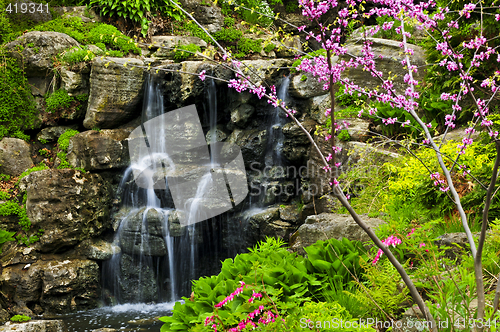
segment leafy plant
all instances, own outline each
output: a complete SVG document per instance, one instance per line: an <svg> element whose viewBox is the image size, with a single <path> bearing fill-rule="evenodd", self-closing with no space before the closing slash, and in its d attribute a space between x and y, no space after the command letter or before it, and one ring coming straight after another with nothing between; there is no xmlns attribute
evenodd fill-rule
<svg viewBox="0 0 500 332"><path fill-rule="evenodd" d="M53 93L47 96L45 100L46 102L46 111L51 113L57 111L58 109L65 108L69 107L74 99L73 97L68 94L66 90L62 89L58 89L60 90L57 90Z"/></svg>
<svg viewBox="0 0 500 332"><path fill-rule="evenodd" d="M272 43L267 44L264 48L264 50L267 54L268 53L272 51L276 48L276 45Z"/></svg>
<svg viewBox="0 0 500 332"><path fill-rule="evenodd" d="M150 0L124 1L120 2L111 0L90 0L88 4L89 7L96 6L100 8L101 15L106 16L116 16L131 20L133 22L141 26L141 32L143 36L146 36L148 31L150 22L149 19L154 12L159 12L168 17L170 17L176 20L180 20L183 18L183 14L172 4L168 1Z"/></svg>
<svg viewBox="0 0 500 332"><path fill-rule="evenodd" d="M76 46L64 52L61 57L61 61L70 65L77 63L91 61L95 58L96 54L91 51L85 46ZM123 52L122 55L123 57Z"/></svg>
<svg viewBox="0 0 500 332"><path fill-rule="evenodd" d="M349 133L348 130L344 129L344 130L339 131L337 135L338 139L340 139L342 141L349 141L351 138Z"/></svg>
<svg viewBox="0 0 500 332"><path fill-rule="evenodd" d="M13 241L15 240L13 236L15 235L15 232L11 232L1 229L0 230L0 254L2 251L2 247L4 243L9 241Z"/></svg>

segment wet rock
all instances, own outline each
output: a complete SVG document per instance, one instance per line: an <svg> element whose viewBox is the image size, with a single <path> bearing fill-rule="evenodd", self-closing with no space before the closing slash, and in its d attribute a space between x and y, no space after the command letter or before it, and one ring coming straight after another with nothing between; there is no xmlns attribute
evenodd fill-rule
<svg viewBox="0 0 500 332"><path fill-rule="evenodd" d="M57 251L69 246L73 246L85 239L101 234L109 225L109 215L108 206L111 198L110 187L98 174L84 174L79 171L71 169L48 169L32 173L21 180L20 189L27 192L27 200L26 204L27 214L31 221L34 228L45 230L37 245L42 252Z"/></svg>
<svg viewBox="0 0 500 332"><path fill-rule="evenodd" d="M308 152L310 147L310 142L307 136L301 128L294 122L291 122L284 125L282 129L284 137L283 148L283 153L288 160L293 162L297 162L304 163L307 159ZM317 124L314 120L306 120L300 124L310 133L312 132Z"/></svg>
<svg viewBox="0 0 500 332"><path fill-rule="evenodd" d="M292 77L290 88L290 95L298 98L307 99L322 95L328 92L323 89L325 82L319 82L317 77L312 76L309 72L305 74L299 74Z"/></svg>
<svg viewBox="0 0 500 332"><path fill-rule="evenodd" d="M40 140L44 140L48 142L57 141L60 136L65 132L68 130L73 129L77 129L78 125L73 125L71 126L62 126L48 127L41 130L37 135L37 138L40 142Z"/></svg>
<svg viewBox="0 0 500 332"><path fill-rule="evenodd" d="M144 261L126 254L122 254L120 262L120 267L121 277L119 280L119 284L122 300L127 303L148 302L155 301L157 298L157 286L155 274L151 265Z"/></svg>
<svg viewBox="0 0 500 332"><path fill-rule="evenodd" d="M90 240L85 240L76 247L76 251L82 255L89 259L94 260L102 261L111 259L112 256L121 252L121 248L117 246L105 241L101 239L88 239Z"/></svg>
<svg viewBox="0 0 500 332"><path fill-rule="evenodd" d="M301 212L296 205L280 205L279 209L280 219L283 221L285 221L295 225L297 224L301 221L302 217L302 213Z"/></svg>
<svg viewBox="0 0 500 332"><path fill-rule="evenodd" d="M239 146L240 148L246 165L252 162L262 162L267 145L267 130L252 129L248 130L243 130L235 129L228 138L228 142L233 143Z"/></svg>
<svg viewBox="0 0 500 332"><path fill-rule="evenodd" d="M241 67L243 72L250 77L253 82L258 83L264 84L264 82L275 82L282 78L282 76L286 74L282 68L285 67L290 67L294 60L288 59L272 59L270 60L244 60Z"/></svg>
<svg viewBox="0 0 500 332"><path fill-rule="evenodd" d="M313 215L306 218L305 222L292 237L291 242L291 250L304 254L303 248L313 244L320 240L325 240L333 238L340 240L345 237L351 240L356 240L364 242L371 240L368 236L354 221L350 215L342 214L323 213L318 215ZM377 218L368 218L367 215L362 215L361 218L370 228L375 229L385 222Z"/></svg>
<svg viewBox="0 0 500 332"><path fill-rule="evenodd" d="M31 158L30 149L31 151L30 145L23 140L15 138L4 137L0 142L0 173L9 175L13 176L17 176L33 166L33 162Z"/></svg>
<svg viewBox="0 0 500 332"><path fill-rule="evenodd" d="M74 167L80 167L86 170L99 170L115 168L123 168L128 166L130 162L127 139L131 131L123 129L113 129L111 130L105 130L97 131L93 130L80 133L72 137L69 144L67 158L68 162Z"/></svg>
<svg viewBox="0 0 500 332"><path fill-rule="evenodd" d="M86 128L90 129L95 128L113 128L125 123L140 114L140 107L138 111L137 106L142 96L143 91L142 87L144 80L144 73L142 68L134 67L135 65L142 66L144 65L143 61L135 58L117 58L105 57L107 58L96 57L93 62L90 77L91 85L87 112L83 123Z"/></svg>
<svg viewBox="0 0 500 332"><path fill-rule="evenodd" d="M216 127L209 130L206 135L206 140L209 144L212 140L213 135L215 135L214 140L216 142L220 142L225 140L228 136L224 129L224 125L220 124L216 126Z"/></svg>
<svg viewBox="0 0 500 332"><path fill-rule="evenodd" d="M7 322L6 324L0 327L0 332L61 332L65 332L66 328L62 320L31 320L31 321L20 323Z"/></svg>
<svg viewBox="0 0 500 332"><path fill-rule="evenodd" d="M138 255L163 256L167 254L167 251L164 238L164 231L163 226L165 223L165 215L155 209L142 208L137 210L122 221L120 233L120 246L123 252L132 255ZM145 212L147 216L143 216Z"/></svg>
<svg viewBox="0 0 500 332"><path fill-rule="evenodd" d="M231 111L231 123L241 128L244 128L248 121L250 117L254 114L255 110L255 109L252 105L248 104L241 104L241 105L237 107Z"/></svg>
<svg viewBox="0 0 500 332"><path fill-rule="evenodd" d="M36 262L40 257L40 253L32 247L26 247L17 243L17 241L13 241L4 244L2 248L2 254L0 260L2 267L18 264L24 264L24 266Z"/></svg>

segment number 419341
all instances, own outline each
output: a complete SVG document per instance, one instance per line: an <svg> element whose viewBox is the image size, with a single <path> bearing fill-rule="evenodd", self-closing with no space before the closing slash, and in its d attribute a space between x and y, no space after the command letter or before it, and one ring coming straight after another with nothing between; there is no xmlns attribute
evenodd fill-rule
<svg viewBox="0 0 500 332"><path fill-rule="evenodd" d="M6 12L11 13L28 13L26 12L33 13L37 12L42 13L48 13L49 9L48 4L40 4L34 3L30 2L32 3L13 3L15 4L9 3L6 8Z"/></svg>

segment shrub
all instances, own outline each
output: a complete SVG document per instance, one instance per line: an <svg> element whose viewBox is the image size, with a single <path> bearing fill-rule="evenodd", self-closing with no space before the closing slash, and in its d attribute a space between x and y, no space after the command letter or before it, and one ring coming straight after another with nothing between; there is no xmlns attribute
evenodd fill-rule
<svg viewBox="0 0 500 332"><path fill-rule="evenodd" d="M20 68L16 60L6 55L4 48L0 47L0 124L0 138L6 136L15 134L22 137L22 130L27 129L31 129L35 127L37 120L37 113L34 101L24 70Z"/></svg>
<svg viewBox="0 0 500 332"><path fill-rule="evenodd" d="M91 29L86 36L86 41L91 44L103 43L109 47L109 48L121 51L126 54L130 52L137 54L141 54L141 50L132 39L124 35L115 27L110 25L104 24L99 24Z"/></svg>
<svg viewBox="0 0 500 332"><path fill-rule="evenodd" d="M101 11L101 15L117 16L125 19L129 19L133 22L141 26L141 32L143 36L146 36L149 26L149 22L148 18L152 13L159 12L166 16L170 17L176 20L179 20L183 18L183 14L172 4L168 1L159 1L155 0L151 1L147 0L127 1L99 0L90 0L88 4L89 7L95 6L99 7Z"/></svg>

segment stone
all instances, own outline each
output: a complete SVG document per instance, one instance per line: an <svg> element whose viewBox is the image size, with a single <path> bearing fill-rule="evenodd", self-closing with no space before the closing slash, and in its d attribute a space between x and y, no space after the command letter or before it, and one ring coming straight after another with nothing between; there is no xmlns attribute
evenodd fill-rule
<svg viewBox="0 0 500 332"><path fill-rule="evenodd" d="M202 48L207 48L207 43L199 37L189 36L153 36L151 38L153 47L160 47L173 48L177 46L182 45L194 44Z"/></svg>
<svg viewBox="0 0 500 332"><path fill-rule="evenodd" d="M401 155L397 153L373 146L372 144L360 142L351 141L347 142L339 142L338 144L342 149L339 159L343 166L343 170L347 170L351 167L355 167L359 163L365 163L368 159L370 164L374 164L378 165L401 157Z"/></svg>
<svg viewBox="0 0 500 332"><path fill-rule="evenodd" d="M305 99L311 98L325 94L326 90L323 89L325 82L323 81L319 82L318 78L309 73L303 74L302 73L297 75L293 76L290 86L290 95L294 97Z"/></svg>
<svg viewBox="0 0 500 332"><path fill-rule="evenodd" d="M121 248L111 243L105 241L101 239L89 239L83 241L76 247L76 251L84 256L88 259L102 261L109 260L112 256L121 252Z"/></svg>
<svg viewBox="0 0 500 332"><path fill-rule="evenodd" d="M258 163L263 161L263 159L267 145L267 130L253 129L245 130L241 130L237 129L232 132L228 138L228 142L238 145L240 147L245 164L246 166L252 162L256 162Z"/></svg>
<svg viewBox="0 0 500 332"><path fill-rule="evenodd" d="M237 107L231 111L231 123L241 128L245 128L245 124L246 125L249 118L254 114L255 110L255 109L252 105L248 104L241 104L241 105Z"/></svg>
<svg viewBox="0 0 500 332"><path fill-rule="evenodd" d="M448 247L445 252L445 254L448 258L453 259L461 256L465 252L470 251L470 245L466 233L462 232L458 232L456 233L446 233L440 236L436 239L435 244L439 247ZM479 237L475 234L472 235L476 238Z"/></svg>
<svg viewBox="0 0 500 332"><path fill-rule="evenodd" d="M79 46L79 42L65 34L51 31L39 32L41 31L33 31L25 34L9 43L5 45L9 55L17 59L24 67L33 94L39 96L44 96L48 90L48 88L53 77L52 71L53 67L52 58L65 50L74 46Z"/></svg>
<svg viewBox="0 0 500 332"><path fill-rule="evenodd" d="M43 252L56 252L77 244L81 241L100 234L109 227L109 206L111 199L111 192L109 184L103 180L99 174L82 173L78 170L68 169L48 169L34 172L23 178L20 183L20 191L26 191L27 197L26 206L27 214L31 221L33 229L43 229L44 232L36 246Z"/></svg>
<svg viewBox="0 0 500 332"><path fill-rule="evenodd" d="M93 308L97 306L99 298L99 267L96 262L84 259L62 259L57 256L49 261L39 260L28 267L22 264L5 267L2 272L0 279L3 293L14 302L15 306L29 315L34 315L26 304L39 303L44 313L65 313L73 311Z"/></svg>
<svg viewBox="0 0 500 332"><path fill-rule="evenodd" d="M62 67L60 71L61 83L60 88L66 90L70 96L85 94L88 94L89 90L89 75L82 72L76 72L69 70L64 67Z"/></svg>
<svg viewBox="0 0 500 332"><path fill-rule="evenodd" d="M30 152L31 148L29 144L23 140L17 138L13 138L5 137L0 142L0 173L15 176L19 175L28 169L34 166L32 161Z"/></svg>
<svg viewBox="0 0 500 332"><path fill-rule="evenodd" d="M83 132L76 135L71 138L69 144L67 158L68 162L74 167L80 167L86 170L99 170L119 168L124 168L128 166L130 162L130 158L128 150L128 138L130 131L123 129L109 129L97 131L93 130Z"/></svg>
<svg viewBox="0 0 500 332"><path fill-rule="evenodd" d="M196 20L202 25L203 25L208 32L212 34L216 32L221 30L224 22L222 13L220 8L213 4L207 5L207 3L202 0L180 0L181 4L184 9L191 13Z"/></svg>
<svg viewBox="0 0 500 332"><path fill-rule="evenodd" d="M310 28L314 23L310 21L307 17L299 13L289 13L285 11L280 11L280 20L276 20L272 23L280 28L282 28L284 32L289 33L293 33L293 34L297 33L297 27L306 25L306 31L309 31Z"/></svg>
<svg viewBox="0 0 500 332"><path fill-rule="evenodd" d="M293 59L271 59L269 60L244 60L241 67L243 72L248 76L250 76L251 81L257 84L265 84L269 82L275 82L282 78L284 73L282 67L289 67L293 64Z"/></svg>
<svg viewBox="0 0 500 332"><path fill-rule="evenodd" d="M63 332L67 331L64 322L61 320L29 320L31 321L20 323L8 322L4 325L0 327L0 332L59 332Z"/></svg>
<svg viewBox="0 0 500 332"><path fill-rule="evenodd" d="M284 125L282 129L284 137L283 146L283 154L289 161L298 163L302 164L306 162L308 154L310 147L310 143L309 139L302 129L293 121L288 123ZM310 134L314 130L317 124L315 121L308 119L300 123Z"/></svg>
<svg viewBox="0 0 500 332"><path fill-rule="evenodd" d="M126 303L131 303L140 301L143 302L149 302L157 300L157 284L155 274L152 266L136 257L135 258L127 254L122 254L120 261L120 272L121 277L119 280L119 284L121 295L121 299Z"/></svg>
<svg viewBox="0 0 500 332"><path fill-rule="evenodd" d="M274 51L277 57L280 58L295 57L296 55L301 54L303 50L301 41L299 36L291 36L287 37L279 43L277 43Z"/></svg>
<svg viewBox="0 0 500 332"><path fill-rule="evenodd" d="M375 65L377 70L383 73L383 78L387 80L388 74L392 77L397 76L394 80L394 89L397 94L403 94L408 85L404 81L404 77L407 72L400 63L405 57L399 46L400 42L398 41L376 38L366 38L373 43L371 45L375 58ZM381 84L381 80L372 76L371 72L363 70L363 66L356 68L348 68L343 72L342 76L348 79L354 84L371 89L375 88ZM426 62L425 50L420 46L408 44L408 48L413 49L414 55L410 57L412 64L420 68L425 68ZM351 58L351 55L358 56L362 55L362 51L364 39L362 40L355 40L346 45L349 56L346 55L341 58L347 61ZM425 74L425 70L420 70L413 75L415 80L422 82Z"/></svg>
<svg viewBox="0 0 500 332"><path fill-rule="evenodd" d="M197 98L204 97L206 92L206 84L208 84L209 80L201 81L197 76L183 73L199 73L204 70L205 70L207 74L212 72L215 67L205 62L197 61L184 61L180 63L168 63L161 66L161 67L171 71L181 71L174 73L166 73L165 78L162 82L163 88L166 93L164 95L164 99L178 107L182 107L193 103Z"/></svg>
<svg viewBox="0 0 500 332"><path fill-rule="evenodd" d="M42 140L49 142L57 141L60 136L65 132L68 130L73 129L77 129L78 127L77 125L73 125L71 126L62 126L48 127L43 129L37 134L37 138L39 141Z"/></svg>
<svg viewBox="0 0 500 332"><path fill-rule="evenodd" d="M87 112L83 123L86 129L100 128L100 129L116 127L129 121L136 116L140 115L140 108L137 107L142 97L143 90L144 74L143 69L135 66L144 66L143 61L135 58L126 58L96 57L93 62L90 77L91 84Z"/></svg>
<svg viewBox="0 0 500 332"><path fill-rule="evenodd" d="M344 214L323 213L318 215L313 215L306 218L305 222L293 235L290 244L290 249L301 254L305 253L303 248L311 245L320 240L325 240L333 238L340 240L344 238L351 240L357 240L362 242L371 241L368 236L354 221L350 215ZM361 215L362 220L373 230L381 225L385 222L378 218L368 218L367 215Z"/></svg>
<svg viewBox="0 0 500 332"><path fill-rule="evenodd" d="M302 217L302 213L301 212L296 205L280 205L279 210L280 219L283 221L288 222L292 224L297 224L301 221Z"/></svg>
<svg viewBox="0 0 500 332"><path fill-rule="evenodd" d="M224 129L224 125L220 124L219 123L216 127L209 130L206 135L206 139L207 143L211 142L213 137L215 142L221 142L225 140L228 136ZM215 135L215 137L212 136Z"/></svg>
<svg viewBox="0 0 500 332"><path fill-rule="evenodd" d="M349 124L347 129L350 137L350 140L355 141L365 142L371 137L369 133L370 121L365 119L357 118L352 118L350 119L344 119L346 120L339 119L337 123L342 123L342 121L346 121Z"/></svg>
<svg viewBox="0 0 500 332"><path fill-rule="evenodd" d="M326 93L318 96L313 97L307 100L306 108L307 112L310 117L321 125L325 125L327 120L327 116L325 116L325 112L327 108L331 108L330 94Z"/></svg>

